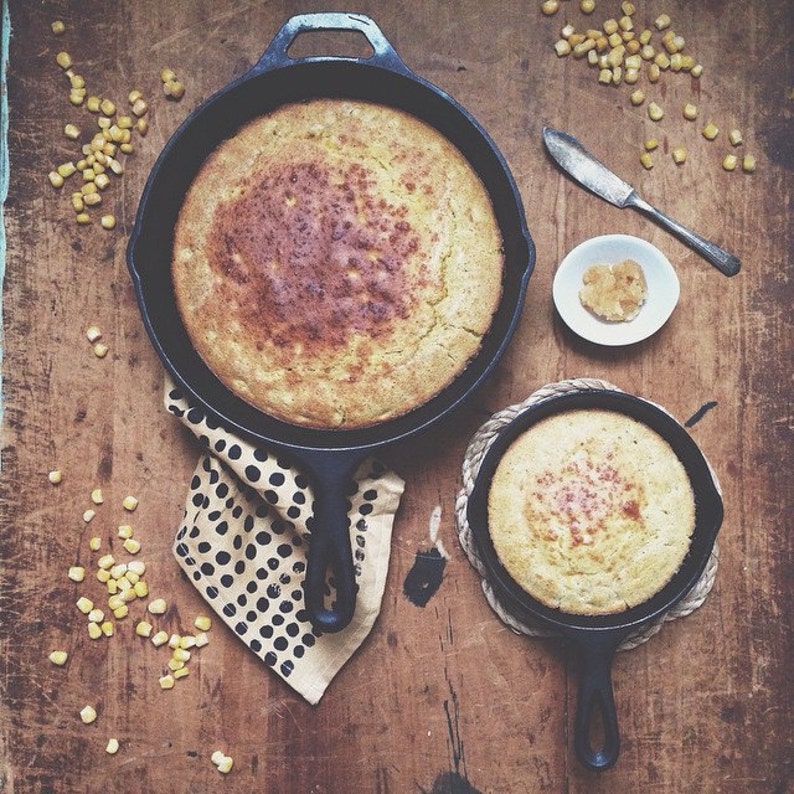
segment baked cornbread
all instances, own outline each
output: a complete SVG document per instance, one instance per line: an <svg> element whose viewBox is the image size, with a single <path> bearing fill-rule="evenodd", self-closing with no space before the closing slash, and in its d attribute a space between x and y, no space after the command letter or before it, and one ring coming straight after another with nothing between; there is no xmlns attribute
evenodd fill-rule
<svg viewBox="0 0 794 794"><path fill-rule="evenodd" d="M267 414L290 423L319 428L362 428L396 417L429 400L461 373L478 350L500 300L504 260L501 235L487 190L462 154L439 132L409 114L378 104L340 99L317 99L283 106L247 124L212 152L192 183L176 224L172 272L178 309L193 345L217 377L233 392Z"/></svg>
<svg viewBox="0 0 794 794"><path fill-rule="evenodd" d="M661 590L677 571L688 550L695 523L694 495L687 473L672 448L651 428L619 412L598 409L577 409L540 419L513 442L497 466L489 491L488 510L489 530L497 556L513 580L537 601L567 613L587 615L616 613L642 603Z"/></svg>

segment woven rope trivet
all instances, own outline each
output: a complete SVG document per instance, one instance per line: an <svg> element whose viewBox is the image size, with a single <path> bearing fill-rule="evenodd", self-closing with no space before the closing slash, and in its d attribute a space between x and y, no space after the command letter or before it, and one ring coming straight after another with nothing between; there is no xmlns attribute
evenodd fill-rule
<svg viewBox="0 0 794 794"><path fill-rule="evenodd" d="M478 555L467 518L467 506L483 459L500 430L529 408L548 399L569 393L602 390L621 391L617 387L604 380L590 379L575 379L549 384L539 389L523 402L509 406L493 415L473 436L468 446L462 466L462 476L463 486L458 494L456 502L456 516L459 540L470 562L482 577L482 589L489 604L502 621L515 632L538 637L551 637L557 635L553 631L517 620L500 602L489 581L487 571ZM630 636L620 645L619 650L628 650L645 642L661 630L665 623L689 615L703 604L713 585L718 565L719 552L716 542L703 573L698 581L686 596L657 620ZM715 484L719 491L719 485L712 471Z"/></svg>

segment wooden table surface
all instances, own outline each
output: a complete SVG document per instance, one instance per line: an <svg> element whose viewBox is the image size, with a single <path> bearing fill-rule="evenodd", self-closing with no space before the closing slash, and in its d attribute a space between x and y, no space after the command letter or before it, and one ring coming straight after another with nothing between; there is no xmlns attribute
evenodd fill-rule
<svg viewBox="0 0 794 794"><path fill-rule="evenodd" d="M381 456L407 483L395 524L383 608L374 629L316 706L308 705L253 655L219 620L174 692L160 691L161 662L121 620L114 638L93 642L73 601L82 590L65 575L77 561L92 566L88 535L112 536L126 493L141 500L133 520L151 588L169 599L171 631L207 608L172 558L171 546L200 448L162 406L163 370L143 328L125 262L125 249L145 179L164 143L192 108L253 65L288 16L326 8L311 2L12 1L9 83L11 182L4 213L8 243L3 308L2 563L0 685L0 788L4 792L484 792L794 792L792 736L792 594L791 201L793 155L792 10L788 2L637 0L636 24L644 26L666 11L705 71L699 80L670 72L644 90L668 111L657 125L629 101L630 86L601 86L584 60L557 58L552 47L566 19L584 30L619 14L619 3L601 0L588 18L572 0L550 18L527 0L381 3L363 0L354 9L371 15L407 65L469 109L501 148L519 187L538 255L521 320L506 355L489 381L454 419L412 441L383 451ZM623 746L617 766L600 774L582 769L571 748L578 679L575 657L560 641L516 635L490 609L456 536L454 508L467 441L488 416L550 382L579 377L601 378L662 405L683 422L708 407L688 430L710 460L723 488L725 509L716 582L704 605L634 650L618 653L612 670ZM568 332L552 307L551 280L564 254L585 238L611 232L634 234L654 243L669 257L681 281L680 303L668 323L649 340L626 348L602 348ZM74 155L75 144L61 134L65 121L87 122L88 111L70 106L67 83L54 58L67 49L90 90L121 102L138 86L150 102L150 128L103 200L119 221L113 231L76 224L68 193L51 188L46 172ZM569 131L662 209L740 256L744 269L730 280L645 217L617 209L580 189L553 167L540 143L544 123ZM433 548L427 527L437 504L443 509L438 536L449 556L440 585L424 607L410 601L402 586L420 551ZM721 169L730 128L739 127L758 167L753 175ZM295 52L363 52L357 35L301 37ZM178 103L162 96L159 69L168 66L185 83L186 93ZM652 171L639 165L641 143L652 134L661 142ZM101 328L110 353L98 359L84 335L91 323ZM81 519L96 486L106 498L91 529ZM209 760L216 748L234 757L234 770L223 777ZM46 657L55 646L70 651L66 667L54 667ZM98 721L83 726L77 712L88 702L97 705ZM697 122L685 121L680 108L689 100L701 108ZM698 132L709 119L722 130L712 144ZM678 143L688 148L687 163L677 167L669 152ZM122 743L116 756L104 751L112 734ZM67 24L60 39L49 28L56 18ZM59 487L47 482L53 469L64 472Z"/></svg>

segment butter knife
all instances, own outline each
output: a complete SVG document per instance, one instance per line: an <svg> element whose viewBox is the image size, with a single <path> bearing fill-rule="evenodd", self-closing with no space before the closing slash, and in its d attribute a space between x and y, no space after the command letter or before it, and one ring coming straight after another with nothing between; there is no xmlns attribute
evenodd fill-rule
<svg viewBox="0 0 794 794"><path fill-rule="evenodd" d="M620 208L631 207L644 213L676 235L726 276L733 276L739 272L741 265L738 258L677 222L641 198L635 190L587 151L573 136L546 126L542 132L544 143L550 155L565 171L586 188L605 200Z"/></svg>

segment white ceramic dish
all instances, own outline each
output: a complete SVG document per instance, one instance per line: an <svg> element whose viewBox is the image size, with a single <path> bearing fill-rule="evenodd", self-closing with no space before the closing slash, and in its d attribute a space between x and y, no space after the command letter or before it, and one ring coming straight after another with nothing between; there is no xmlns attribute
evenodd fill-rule
<svg viewBox="0 0 794 794"><path fill-rule="evenodd" d="M679 280L670 262L655 246L640 238L621 234L611 234L588 239L569 252L559 265L553 283L553 300L561 318L570 329L583 338L595 343L608 346L628 345L644 340L660 329L669 318L678 302L680 291ZM635 260L643 270L647 286L646 300L633 320L625 322L611 322L601 319L582 305L579 297L584 271L593 264L617 263L627 258Z"/></svg>

